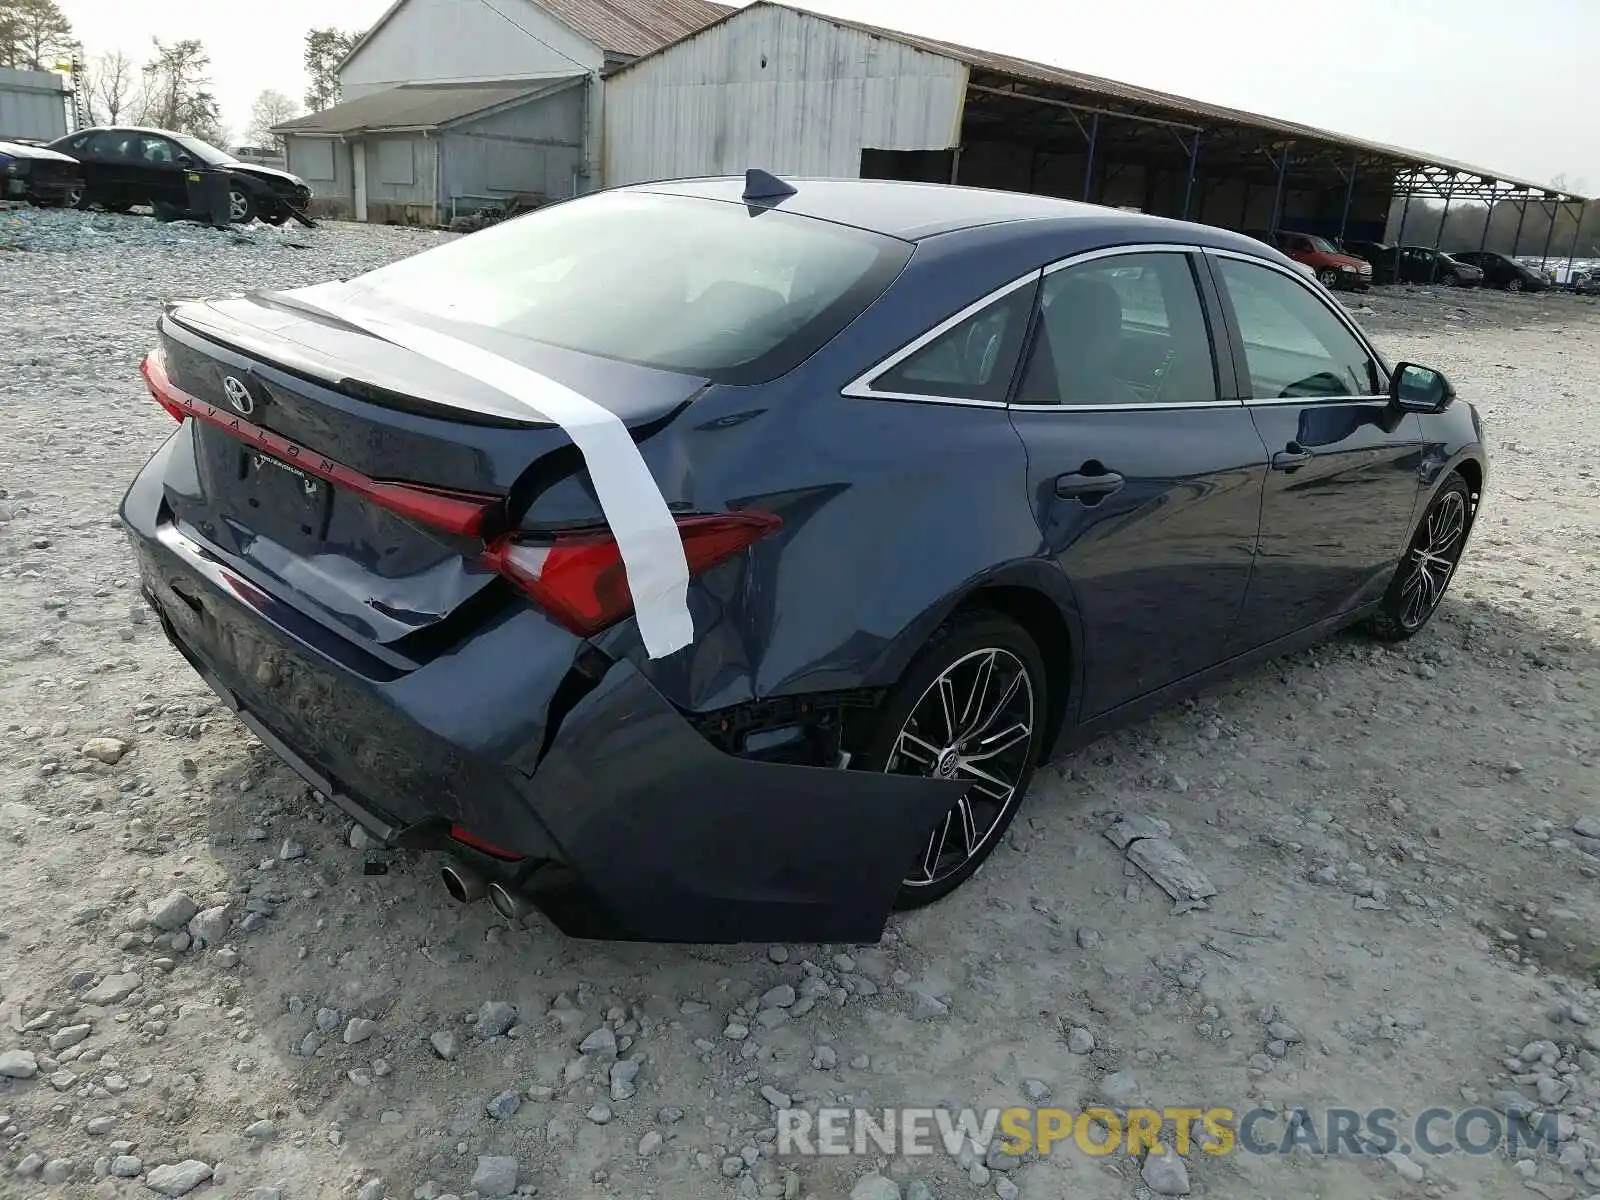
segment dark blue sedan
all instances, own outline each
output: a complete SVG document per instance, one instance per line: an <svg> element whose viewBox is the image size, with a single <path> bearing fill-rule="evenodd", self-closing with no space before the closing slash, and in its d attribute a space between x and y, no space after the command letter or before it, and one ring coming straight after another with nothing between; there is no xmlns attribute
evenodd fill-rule
<svg viewBox="0 0 1600 1200"><path fill-rule="evenodd" d="M556 205L343 283L168 307L144 370L152 395L180 424L132 485L123 506L149 599L175 647L270 748L383 844L445 851L450 893L517 915L534 905L571 936L688 941L873 941L891 910L941 898L978 869L1015 815L1037 765L1220 674L1358 623L1390 641L1418 632L1437 608L1468 538L1487 472L1478 415L1436 370L1385 362L1336 301L1278 252L1241 234L1030 195L903 183L781 180L755 171L747 177L637 186Z"/></svg>

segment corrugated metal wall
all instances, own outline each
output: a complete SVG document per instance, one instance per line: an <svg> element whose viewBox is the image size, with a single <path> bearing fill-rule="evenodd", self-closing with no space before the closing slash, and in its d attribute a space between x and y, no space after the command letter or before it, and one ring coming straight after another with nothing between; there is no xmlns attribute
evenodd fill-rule
<svg viewBox="0 0 1600 1200"><path fill-rule="evenodd" d="M342 96L346 100L405 83L490 81L577 70L598 70L603 64L603 54L530 0L409 0L385 22L340 73Z"/></svg>
<svg viewBox="0 0 1600 1200"><path fill-rule="evenodd" d="M52 140L68 133L66 102L66 88L61 76L51 72L23 71L0 67L0 139Z"/></svg>
<svg viewBox="0 0 1600 1200"><path fill-rule="evenodd" d="M434 207L437 190L437 139L415 134L368 135L354 145L354 152L366 154L366 185L370 220L402 219L395 210Z"/></svg>
<svg viewBox="0 0 1600 1200"><path fill-rule="evenodd" d="M452 200L488 199L513 195L537 195L554 201L572 196L575 176L581 165L583 144L584 92L581 83L508 111L450 127L438 139L444 169L441 208L447 217Z"/></svg>
<svg viewBox="0 0 1600 1200"><path fill-rule="evenodd" d="M286 138L288 171L301 177L311 189L319 211L337 211L347 216L353 208L353 169L350 145L334 138L315 138L292 135Z"/></svg>
<svg viewBox="0 0 1600 1200"><path fill-rule="evenodd" d="M605 99L605 184L611 186L652 179L741 172L751 165L785 173L858 177L862 149L937 150L954 146L967 77L966 65L791 10L764 7L749 9L607 80Z"/></svg>

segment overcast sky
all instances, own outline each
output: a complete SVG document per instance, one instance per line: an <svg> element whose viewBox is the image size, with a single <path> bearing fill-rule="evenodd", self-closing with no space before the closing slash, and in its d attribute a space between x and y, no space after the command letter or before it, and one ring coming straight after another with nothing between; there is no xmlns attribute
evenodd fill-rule
<svg viewBox="0 0 1600 1200"><path fill-rule="evenodd" d="M1600 0L1344 0L1312 11L1289 0L1189 0L985 0L931 5L927 0L815 0L802 6L1397 144L1542 182L1563 174L1570 188L1600 190ZM197 36L211 53L215 85L229 130L241 134L255 93L270 86L300 98L304 90L302 35L312 25L366 28L387 8L389 0L277 0L251 5L162 0L59 0L91 55L119 47L143 62L153 36L168 40Z"/></svg>

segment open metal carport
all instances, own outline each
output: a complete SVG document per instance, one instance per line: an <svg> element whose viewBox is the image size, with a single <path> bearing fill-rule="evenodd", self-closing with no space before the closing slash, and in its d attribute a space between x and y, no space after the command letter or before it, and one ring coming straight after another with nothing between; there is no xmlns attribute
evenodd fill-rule
<svg viewBox="0 0 1600 1200"><path fill-rule="evenodd" d="M611 185L684 176L733 174L755 165L781 173L951 182L1063 196L1259 233L1285 228L1336 239L1383 242L1398 200L1470 198L1527 205L1581 205L1582 198L1548 185L1421 153L1039 63L762 0L757 0L608 76L605 127L606 182Z"/></svg>

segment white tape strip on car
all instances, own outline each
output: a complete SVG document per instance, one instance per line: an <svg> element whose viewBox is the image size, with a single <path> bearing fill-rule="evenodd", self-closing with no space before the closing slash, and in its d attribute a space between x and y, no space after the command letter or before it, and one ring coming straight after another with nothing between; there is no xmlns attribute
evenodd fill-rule
<svg viewBox="0 0 1600 1200"><path fill-rule="evenodd" d="M336 318L486 384L530 408L537 417L558 424L580 449L610 530L618 543L644 645L650 658L662 658L692 643L694 630L687 602L688 568L680 534L666 502L627 427L616 414L565 385L485 349L412 323L374 315L327 298L325 293L312 303Z"/></svg>

